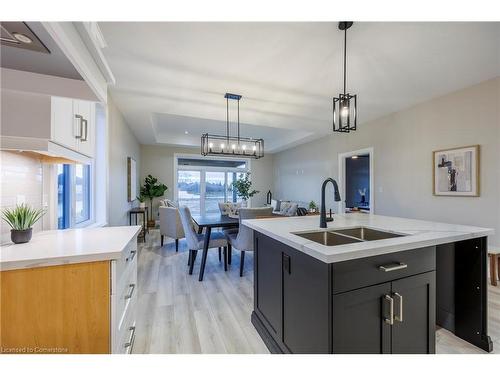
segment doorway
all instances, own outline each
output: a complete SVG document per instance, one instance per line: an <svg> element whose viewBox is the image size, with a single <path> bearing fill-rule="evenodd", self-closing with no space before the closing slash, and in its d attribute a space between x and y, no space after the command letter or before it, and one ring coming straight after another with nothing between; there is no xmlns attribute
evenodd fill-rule
<svg viewBox="0 0 500 375"><path fill-rule="evenodd" d="M339 204L339 212L348 212L354 210L358 210L369 213L374 213L374 173L373 148L363 149L339 154L339 187L342 200Z"/></svg>

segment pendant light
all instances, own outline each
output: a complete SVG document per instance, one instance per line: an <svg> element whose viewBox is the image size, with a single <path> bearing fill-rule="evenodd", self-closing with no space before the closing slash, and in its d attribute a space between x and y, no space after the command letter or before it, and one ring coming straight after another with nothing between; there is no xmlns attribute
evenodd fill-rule
<svg viewBox="0 0 500 375"><path fill-rule="evenodd" d="M262 139L245 138L240 136L240 126L239 103L242 97L242 95L227 93L223 96L226 100L226 135L215 135L206 133L201 136L201 155L206 156L210 155L223 156L245 157L258 159L264 156L264 140ZM229 100L233 100L237 101L237 136L231 136L230 133L229 110Z"/></svg>
<svg viewBox="0 0 500 375"><path fill-rule="evenodd" d="M339 30L344 31L344 63L343 67L344 71L343 80L343 93L340 93L338 97L333 97L333 131L336 132L348 133L356 130L357 116L357 95L352 95L346 92L346 65L347 43L347 31L353 24L353 22L345 22L339 22L338 26Z"/></svg>

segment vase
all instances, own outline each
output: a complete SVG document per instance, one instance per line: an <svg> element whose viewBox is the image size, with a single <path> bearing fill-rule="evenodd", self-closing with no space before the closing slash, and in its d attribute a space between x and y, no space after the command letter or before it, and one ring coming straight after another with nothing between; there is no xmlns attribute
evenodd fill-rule
<svg viewBox="0 0 500 375"><path fill-rule="evenodd" d="M146 208L146 203L144 202L140 202L139 207L143 209Z"/></svg>
<svg viewBox="0 0 500 375"><path fill-rule="evenodd" d="M11 229L11 239L13 243L17 244L26 243L30 241L32 237L32 228L28 228L30 229L20 230Z"/></svg>
<svg viewBox="0 0 500 375"><path fill-rule="evenodd" d="M247 200L243 199L241 202L241 206L242 208L246 208L248 207L248 203Z"/></svg>

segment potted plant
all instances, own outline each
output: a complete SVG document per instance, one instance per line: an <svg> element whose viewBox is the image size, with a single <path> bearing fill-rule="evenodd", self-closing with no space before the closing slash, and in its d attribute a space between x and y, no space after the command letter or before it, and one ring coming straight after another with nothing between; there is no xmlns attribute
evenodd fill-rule
<svg viewBox="0 0 500 375"><path fill-rule="evenodd" d="M148 227L155 227L155 220L151 218L153 218L153 202L154 198L163 196L165 192L168 188L165 184L158 182L158 178L151 176L153 175L149 175L145 178L144 185L140 188L140 194L141 196L150 200L150 214L151 212L150 220L148 220Z"/></svg>
<svg viewBox="0 0 500 375"><path fill-rule="evenodd" d="M29 242L32 237L32 227L45 213L45 209L36 209L24 204L20 204L13 208L6 208L2 210L2 217L8 224L11 228L11 239L13 243L17 244Z"/></svg>
<svg viewBox="0 0 500 375"><path fill-rule="evenodd" d="M312 200L311 202L310 200L309 206L309 210L311 213L315 213L317 211L318 207L316 203Z"/></svg>
<svg viewBox="0 0 500 375"><path fill-rule="evenodd" d="M246 206L247 200L259 192L260 191L252 190L252 183L250 179L251 172L247 172L244 176L239 178L231 184L235 190L237 194L243 201L243 205Z"/></svg>
<svg viewBox="0 0 500 375"><path fill-rule="evenodd" d="M146 206L146 202L145 204L146 197L142 196L144 195L140 195L136 197L139 202L139 207L141 208L145 208Z"/></svg>

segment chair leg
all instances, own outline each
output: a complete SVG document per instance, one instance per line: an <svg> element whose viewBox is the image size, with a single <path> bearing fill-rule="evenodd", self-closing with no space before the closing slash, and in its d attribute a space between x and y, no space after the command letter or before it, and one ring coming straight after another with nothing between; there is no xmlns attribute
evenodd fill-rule
<svg viewBox="0 0 500 375"><path fill-rule="evenodd" d="M245 254L245 251L240 251L240 277L244 276L243 275L244 263Z"/></svg>
<svg viewBox="0 0 500 375"><path fill-rule="evenodd" d="M232 259L232 248L231 244L228 244L228 263L230 266Z"/></svg>
<svg viewBox="0 0 500 375"><path fill-rule="evenodd" d="M193 270L197 254L198 251L196 250L190 250L191 254L191 261L189 271L189 275L191 275L193 274Z"/></svg>
<svg viewBox="0 0 500 375"><path fill-rule="evenodd" d="M490 265L490 279L491 285L496 286L497 286L497 274L496 270L497 264L497 256L493 255L495 254L491 254L489 255Z"/></svg>
<svg viewBox="0 0 500 375"><path fill-rule="evenodd" d="M224 247L223 249L224 265L224 271L227 271L227 247Z"/></svg>
<svg viewBox="0 0 500 375"><path fill-rule="evenodd" d="M218 254L219 262L221 262L221 247L219 247L218 250Z"/></svg>
<svg viewBox="0 0 500 375"><path fill-rule="evenodd" d="M176 251L177 253L178 251L179 239L175 239Z"/></svg>
<svg viewBox="0 0 500 375"><path fill-rule="evenodd" d="M163 247L164 243L164 235L161 235L161 247Z"/></svg>

